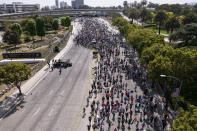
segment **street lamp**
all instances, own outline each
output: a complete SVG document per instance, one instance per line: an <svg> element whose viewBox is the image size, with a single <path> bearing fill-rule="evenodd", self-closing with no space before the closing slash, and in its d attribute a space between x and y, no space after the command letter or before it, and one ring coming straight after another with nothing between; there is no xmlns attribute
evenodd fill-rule
<svg viewBox="0 0 197 131"><path fill-rule="evenodd" d="M159 76L163 78L168 78L166 77L171 78L178 80L180 83L179 89L179 93L180 93L183 81L178 78L177 77L164 75L163 74ZM176 100L175 108L176 110L177 102L177 97Z"/></svg>
<svg viewBox="0 0 197 131"><path fill-rule="evenodd" d="M160 77L166 77L166 75L160 75Z"/></svg>

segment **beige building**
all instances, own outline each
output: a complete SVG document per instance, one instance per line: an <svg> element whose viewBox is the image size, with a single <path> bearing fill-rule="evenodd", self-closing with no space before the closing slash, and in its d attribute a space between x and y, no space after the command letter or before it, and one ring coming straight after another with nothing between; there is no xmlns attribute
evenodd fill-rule
<svg viewBox="0 0 197 131"><path fill-rule="evenodd" d="M14 2L11 4L5 4L5 3L0 5L0 11L6 13L15 13L26 12L39 11L40 9L40 5L38 4L24 4L21 2Z"/></svg>

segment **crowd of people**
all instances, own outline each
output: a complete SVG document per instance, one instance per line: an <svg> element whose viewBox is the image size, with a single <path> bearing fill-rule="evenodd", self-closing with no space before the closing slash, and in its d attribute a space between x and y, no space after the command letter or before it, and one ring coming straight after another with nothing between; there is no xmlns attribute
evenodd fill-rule
<svg viewBox="0 0 197 131"><path fill-rule="evenodd" d="M77 45L96 50L99 54L97 58L98 63L93 68L93 80L89 94L87 98L87 105L83 109L84 117L87 117L89 121L87 126L87 130L98 130L102 131L107 130L115 131L120 130L137 130L135 131L153 130L160 131L167 130L166 125L167 125L168 113L167 109L169 104L164 99L162 100L154 96L151 92L152 88L148 81L148 78L146 72L140 65L137 58L137 54L135 50L130 46L126 45L123 38L120 33L116 33L109 30L107 25L98 20L98 18L82 18L78 21L80 21L82 28L81 32L76 36L75 40Z"/></svg>

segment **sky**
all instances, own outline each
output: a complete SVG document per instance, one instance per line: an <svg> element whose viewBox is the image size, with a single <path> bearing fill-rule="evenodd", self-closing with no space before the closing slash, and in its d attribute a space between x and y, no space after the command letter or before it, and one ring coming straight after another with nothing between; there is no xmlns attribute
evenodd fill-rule
<svg viewBox="0 0 197 131"><path fill-rule="evenodd" d="M85 5L94 6L114 6L123 5L123 1L126 1L124 0L84 0ZM23 2L25 4L35 4L37 3L41 5L41 7L49 5L48 6L56 5L55 4L55 0L0 0L0 4L5 3L9 4L13 2ZM197 0L148 0L148 2L151 2L161 4L166 4L164 3L173 4L177 3L181 4L193 2L197 2ZM59 2L64 1L68 3L70 6L71 4L71 0L59 0ZM127 0L129 3L135 1L139 2L142 0Z"/></svg>

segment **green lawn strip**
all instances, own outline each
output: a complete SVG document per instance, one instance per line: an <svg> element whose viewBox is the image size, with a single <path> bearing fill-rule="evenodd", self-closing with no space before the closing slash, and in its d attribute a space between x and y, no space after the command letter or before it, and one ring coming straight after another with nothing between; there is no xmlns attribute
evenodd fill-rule
<svg viewBox="0 0 197 131"><path fill-rule="evenodd" d="M189 46L190 49L196 49L197 51L197 46Z"/></svg>
<svg viewBox="0 0 197 131"><path fill-rule="evenodd" d="M158 32L158 27L157 26L154 26L150 27L144 27L146 28L154 30L156 32ZM160 32L164 34L168 34L166 30L161 28Z"/></svg>
<svg viewBox="0 0 197 131"><path fill-rule="evenodd" d="M1 53L0 56L0 60L3 60L3 57Z"/></svg>

